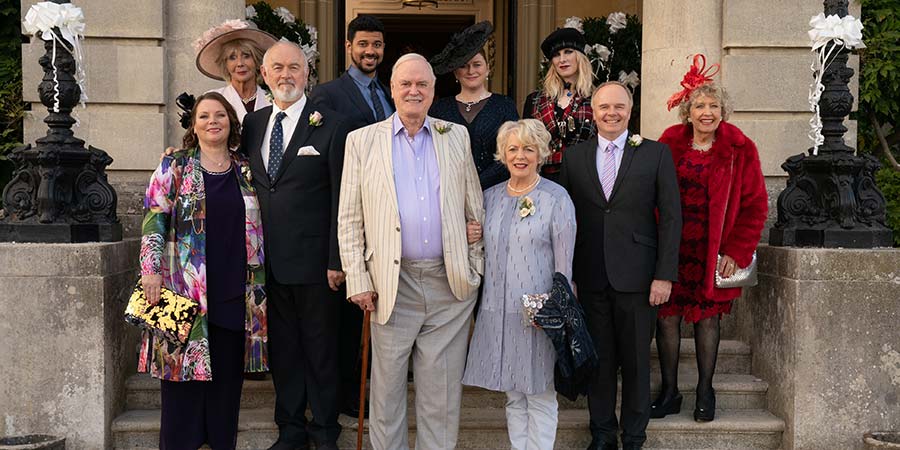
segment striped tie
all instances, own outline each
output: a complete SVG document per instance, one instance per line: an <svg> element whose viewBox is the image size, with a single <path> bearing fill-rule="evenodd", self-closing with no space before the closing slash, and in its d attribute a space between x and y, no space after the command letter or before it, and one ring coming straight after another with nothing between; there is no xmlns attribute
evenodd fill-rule
<svg viewBox="0 0 900 450"><path fill-rule="evenodd" d="M602 172L600 175L600 180L606 199L609 200L616 178L615 153L616 145L611 141L604 152Z"/></svg>

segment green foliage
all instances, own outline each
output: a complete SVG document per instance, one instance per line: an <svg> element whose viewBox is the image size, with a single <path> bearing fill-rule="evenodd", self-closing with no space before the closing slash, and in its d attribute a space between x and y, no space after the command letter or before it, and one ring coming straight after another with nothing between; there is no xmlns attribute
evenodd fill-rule
<svg viewBox="0 0 900 450"><path fill-rule="evenodd" d="M887 226L893 230L893 237L895 246L900 246L900 172L889 167L876 171L876 181L885 197L887 201L887 218L886 222Z"/></svg>
<svg viewBox="0 0 900 450"><path fill-rule="evenodd" d="M859 112L854 116L858 121L858 147L860 151L877 155L886 163L886 167L877 172L876 181L887 201L887 225L893 230L895 245L900 245L900 172L889 165L876 136L875 127L870 115L874 115L877 120L883 127L890 149L894 155L900 155L900 122L896 121L900 113L900 13L900 0L861 0L863 29L863 38L866 48L860 50L860 73Z"/></svg>
<svg viewBox="0 0 900 450"><path fill-rule="evenodd" d="M310 68L310 81L307 87L308 91L314 85L317 79L317 70L318 54L316 50L317 46L317 32L315 28L307 25L299 19L295 18L284 8L274 9L264 1L260 1L247 8L247 12L254 11L247 19L255 24L259 29L267 32L279 39L283 38L296 43L302 47L307 57Z"/></svg>
<svg viewBox="0 0 900 450"><path fill-rule="evenodd" d="M6 155L15 147L21 144L23 138L22 131L22 119L24 115L24 103L22 99L21 44L19 2L4 2L0 8L0 160L7 160ZM4 177L8 163L4 162L0 168L0 188L7 181Z"/></svg>

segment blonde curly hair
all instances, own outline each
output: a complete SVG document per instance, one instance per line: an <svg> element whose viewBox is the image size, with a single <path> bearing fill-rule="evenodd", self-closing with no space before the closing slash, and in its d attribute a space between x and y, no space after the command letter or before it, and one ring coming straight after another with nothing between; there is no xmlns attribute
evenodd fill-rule
<svg viewBox="0 0 900 450"><path fill-rule="evenodd" d="M718 101L721 109L723 121L727 120L732 111L732 106L728 95L724 88L717 85L713 81L700 86L693 91L687 99L679 105L678 113L683 125L689 125L690 111L694 101L701 96L705 96L710 97Z"/></svg>

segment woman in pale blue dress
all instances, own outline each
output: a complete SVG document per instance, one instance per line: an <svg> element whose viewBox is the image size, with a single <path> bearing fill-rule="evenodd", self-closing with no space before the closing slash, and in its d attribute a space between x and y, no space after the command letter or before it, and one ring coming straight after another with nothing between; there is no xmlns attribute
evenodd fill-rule
<svg viewBox="0 0 900 450"><path fill-rule="evenodd" d="M513 122L507 122L499 129L496 159L508 168L511 175L509 182L491 187L484 194L486 217L483 227L486 262L482 299L469 352L463 384L507 393L506 412L510 439L513 449L553 449L558 419L553 375L556 355L553 345L543 330L527 325L523 320L522 295L549 293L555 272L560 272L570 279L576 229L574 206L565 189L540 175L540 168L550 154L549 146L550 136L541 122L532 118Z"/></svg>

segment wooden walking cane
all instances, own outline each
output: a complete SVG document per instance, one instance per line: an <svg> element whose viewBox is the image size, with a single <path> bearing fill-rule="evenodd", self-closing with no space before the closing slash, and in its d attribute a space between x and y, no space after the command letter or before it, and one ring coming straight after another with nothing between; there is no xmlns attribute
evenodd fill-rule
<svg viewBox="0 0 900 450"><path fill-rule="evenodd" d="M368 364L370 333L370 311L366 310L364 314L361 347L362 345L362 355L361 374L359 394L359 411L358 422L357 445L357 450L363 450L363 430L365 411Z"/></svg>

